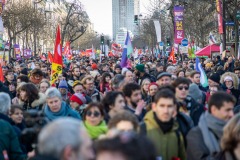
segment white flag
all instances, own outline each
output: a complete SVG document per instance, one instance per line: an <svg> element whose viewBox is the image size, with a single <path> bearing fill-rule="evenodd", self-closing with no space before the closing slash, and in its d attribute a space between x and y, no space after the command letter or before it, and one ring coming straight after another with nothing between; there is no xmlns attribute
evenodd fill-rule
<svg viewBox="0 0 240 160"><path fill-rule="evenodd" d="M161 42L162 41L161 38L161 26L159 20L154 20L155 30L156 30L157 42Z"/></svg>

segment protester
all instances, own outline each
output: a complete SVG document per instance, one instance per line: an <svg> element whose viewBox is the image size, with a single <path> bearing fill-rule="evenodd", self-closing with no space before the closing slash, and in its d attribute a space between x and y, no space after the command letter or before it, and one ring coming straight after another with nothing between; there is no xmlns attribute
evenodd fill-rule
<svg viewBox="0 0 240 160"><path fill-rule="evenodd" d="M77 111L81 117L83 117L84 109L85 111L87 101L85 96L83 94L79 93L75 93L71 96L70 101L70 105L72 109Z"/></svg>
<svg viewBox="0 0 240 160"><path fill-rule="evenodd" d="M190 116L193 121L195 126L198 124L199 119L201 115L204 111L204 106L199 103L196 101L189 95L188 96L190 82L188 79L181 77L179 78L177 78L173 83L174 88L175 86L175 95L178 102L178 105L179 111L184 113L189 116ZM201 96L201 91L200 94Z"/></svg>
<svg viewBox="0 0 240 160"><path fill-rule="evenodd" d="M224 73L221 77L221 82L223 85L223 89L225 89L227 93L233 95L236 99L236 101L237 99L236 104L240 104L239 103L240 90L238 90L238 87L239 83L237 75L231 72L228 72Z"/></svg>
<svg viewBox="0 0 240 160"><path fill-rule="evenodd" d="M71 97L71 93L69 91L68 85L66 80L61 80L58 86L58 90L60 91L62 98L62 100L68 103L69 103L69 98Z"/></svg>
<svg viewBox="0 0 240 160"><path fill-rule="evenodd" d="M43 93L39 93L38 89L37 88L34 84L30 83L25 83L27 84L23 84L19 89L20 90L19 95L19 104L22 105L23 105L23 109L26 110L33 109L42 110L43 106L44 105L46 101L46 97Z"/></svg>
<svg viewBox="0 0 240 160"><path fill-rule="evenodd" d="M43 128L38 137L38 152L35 158L37 160L46 160L50 159L63 160L69 160L69 156L71 160L89 160L94 158L94 154L92 148L91 149L92 143L89 137L81 124L78 120L70 118L61 118L59 119L54 121Z"/></svg>
<svg viewBox="0 0 240 160"><path fill-rule="evenodd" d="M90 97L93 102L96 102L101 100L102 98L102 96L99 91L98 91L94 85L94 81L92 77L93 76L88 75L84 77L81 81L81 82L83 85L85 90L85 94Z"/></svg>
<svg viewBox="0 0 240 160"><path fill-rule="evenodd" d="M240 114L237 114L227 123L223 130L223 135L221 139L221 147L222 151L215 157L215 160L229 160L240 159L240 138L239 139L240 131Z"/></svg>
<svg viewBox="0 0 240 160"><path fill-rule="evenodd" d="M100 84L100 92L103 93L110 91L109 83L111 78L111 75L110 74L105 72L105 73L102 74L102 76Z"/></svg>
<svg viewBox="0 0 240 160"><path fill-rule="evenodd" d="M139 128L138 121L137 117L133 115L133 114L128 111L122 111L120 112L118 113L120 114L117 114L111 118L108 124L108 128L109 130L114 129L116 129L120 131L133 131L138 132Z"/></svg>
<svg viewBox="0 0 240 160"><path fill-rule="evenodd" d="M234 97L224 92L217 92L210 97L208 104L208 112L205 112L200 118L198 126L192 129L187 136L187 159L190 160L201 160L210 158L212 156L218 152L220 152L220 146L219 142L222 136L223 132L223 128L228 121L233 117L233 111L234 105L236 101Z"/></svg>
<svg viewBox="0 0 240 160"><path fill-rule="evenodd" d="M146 78L146 79L143 80L141 85L141 89L142 97L144 101L147 101L149 89L149 84L152 82L150 80Z"/></svg>
<svg viewBox="0 0 240 160"><path fill-rule="evenodd" d="M157 77L157 81L155 82L159 85L158 86L168 85L171 84L171 74L166 72L164 72L160 73Z"/></svg>
<svg viewBox="0 0 240 160"><path fill-rule="evenodd" d="M39 92L45 94L46 91L49 87L50 89L50 84L48 80L44 79L40 82L39 87Z"/></svg>
<svg viewBox="0 0 240 160"><path fill-rule="evenodd" d="M124 132L116 135L112 137L107 138L97 141L95 148L96 148L96 160L114 160L112 159L119 160L156 160L157 155L156 154L154 146L146 137L130 132Z"/></svg>
<svg viewBox="0 0 240 160"><path fill-rule="evenodd" d="M22 130L26 127L23 121L23 108L19 105L12 105L9 111L9 116L12 120L17 128L21 131L24 131Z"/></svg>
<svg viewBox="0 0 240 160"><path fill-rule="evenodd" d="M200 90L203 90L201 91L205 92L208 90L202 86L200 82L200 75L201 77L200 72L196 71L192 71L190 74L190 76L192 83L194 83L198 85Z"/></svg>
<svg viewBox="0 0 240 160"><path fill-rule="evenodd" d="M104 113L102 105L99 103L89 103L85 110L83 120L84 118L84 125L91 139L95 140L96 139L101 135L105 134L107 131L107 126L104 120Z"/></svg>
<svg viewBox="0 0 240 160"><path fill-rule="evenodd" d="M139 85L134 83L129 83L124 86L123 91L124 94L127 102L127 107L126 105L125 109L131 112L137 116L140 122L144 117L146 112L144 108L146 107L146 102L142 99L141 90Z"/></svg>
<svg viewBox="0 0 240 160"><path fill-rule="evenodd" d="M130 83L134 83L135 82L133 76L134 78L132 71L128 70L126 71L125 71L123 75L124 75L125 79L126 82Z"/></svg>
<svg viewBox="0 0 240 160"><path fill-rule="evenodd" d="M40 69L36 68L32 70L30 74L30 80L33 84L38 85L39 85L39 84L43 78L43 73Z"/></svg>
<svg viewBox="0 0 240 160"><path fill-rule="evenodd" d="M75 111L65 102L62 99L61 93L55 88L52 87L48 89L45 94L46 94L46 104L43 111L46 117L51 121L61 117L72 117L77 119L81 119L80 115Z"/></svg>
<svg viewBox="0 0 240 160"><path fill-rule="evenodd" d="M152 105L152 111L149 111L144 118L144 122L141 126L141 132L142 134L146 134L147 137L151 139L154 144L156 148L158 157L162 159L174 159L172 158L186 159L185 152L184 141L182 135L180 131L178 131L178 123L174 118L176 114L177 110L177 105L176 107L177 102L175 97L173 93L169 90L165 89L160 91L155 95L154 102Z"/></svg>
<svg viewBox="0 0 240 160"><path fill-rule="evenodd" d="M1 127L0 134L0 153L1 151L0 158L1 160L5 160L6 158L10 160L24 160L28 157L25 155L24 155L22 151L19 143L18 138L12 127L9 123L5 121L0 119L0 129Z"/></svg>
<svg viewBox="0 0 240 160"><path fill-rule="evenodd" d="M105 118L104 118L107 123L110 119L124 110L124 108L126 105L123 93L122 92L112 91L107 93L102 101L102 103L104 107L105 114Z"/></svg>

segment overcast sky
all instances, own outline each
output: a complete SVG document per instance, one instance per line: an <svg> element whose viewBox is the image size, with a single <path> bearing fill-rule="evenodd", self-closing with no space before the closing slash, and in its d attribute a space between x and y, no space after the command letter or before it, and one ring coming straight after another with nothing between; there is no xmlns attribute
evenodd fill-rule
<svg viewBox="0 0 240 160"><path fill-rule="evenodd" d="M94 28L99 34L103 34L102 33L107 35L112 36L112 0L80 0L83 4L89 16L91 21L94 25ZM146 7L149 1L150 0L140 0L141 4L140 9L141 14L146 12Z"/></svg>

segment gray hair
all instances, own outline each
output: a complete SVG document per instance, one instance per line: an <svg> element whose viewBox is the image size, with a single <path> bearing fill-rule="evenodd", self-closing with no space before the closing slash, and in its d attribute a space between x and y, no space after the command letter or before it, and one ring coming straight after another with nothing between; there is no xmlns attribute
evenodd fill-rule
<svg viewBox="0 0 240 160"><path fill-rule="evenodd" d="M81 147L83 139L81 136L83 131L84 131L83 127L80 121L72 118L68 118L64 117L66 118L60 118L50 123L46 126L43 128L38 137L38 150L40 154L47 155L54 155L54 158L61 159L62 153L63 153L65 148L68 146L72 147L74 149L78 149Z"/></svg>
<svg viewBox="0 0 240 160"><path fill-rule="evenodd" d="M176 68L177 67L172 66L168 66L166 70L166 72L173 74L175 72Z"/></svg>
<svg viewBox="0 0 240 160"><path fill-rule="evenodd" d="M47 98L48 99L52 98L57 97L60 99L62 99L61 93L60 92L57 88L53 87L51 87L47 89L45 94Z"/></svg>
<svg viewBox="0 0 240 160"><path fill-rule="evenodd" d="M0 113L7 114L8 114L8 112L11 106L11 99L9 95L9 94L2 92L0 92Z"/></svg>

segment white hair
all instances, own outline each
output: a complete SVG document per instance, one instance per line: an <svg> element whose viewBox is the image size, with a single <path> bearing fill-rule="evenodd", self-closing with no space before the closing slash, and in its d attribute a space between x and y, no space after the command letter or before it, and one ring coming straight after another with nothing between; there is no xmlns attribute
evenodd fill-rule
<svg viewBox="0 0 240 160"><path fill-rule="evenodd" d="M52 98L57 97L60 99L62 99L61 93L60 92L57 88L53 87L51 87L47 89L45 93L45 94L47 98L48 99Z"/></svg>
<svg viewBox="0 0 240 160"><path fill-rule="evenodd" d="M46 126L43 128L38 137L38 150L40 154L47 155L52 155L55 157L53 158L61 159L61 157L63 153L65 148L68 146L72 147L72 148L77 150L81 147L83 138L81 136L83 129L83 127L80 121L72 118L68 118L64 117L66 118L60 118L50 123Z"/></svg>
<svg viewBox="0 0 240 160"><path fill-rule="evenodd" d="M166 70L166 72L173 74L175 72L176 68L177 67L172 66L168 66Z"/></svg>
<svg viewBox="0 0 240 160"><path fill-rule="evenodd" d="M9 94L2 92L0 92L0 113L7 114L11 106L11 99L9 95Z"/></svg>

